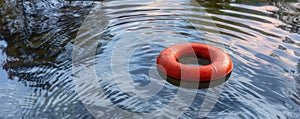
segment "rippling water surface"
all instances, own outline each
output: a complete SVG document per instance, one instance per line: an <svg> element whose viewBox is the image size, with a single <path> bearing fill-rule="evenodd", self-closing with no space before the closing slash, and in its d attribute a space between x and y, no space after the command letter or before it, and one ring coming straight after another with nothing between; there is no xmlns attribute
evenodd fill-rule
<svg viewBox="0 0 300 119"><path fill-rule="evenodd" d="M30 1L2 0L0 4L0 76L0 118L142 118L173 118L180 114L180 118L191 118L200 116L201 106L206 95L210 91L206 89L199 90L180 88L170 84L157 75L155 63L157 55L165 48L176 43L189 42L207 43L224 49L231 57L234 63L234 68L230 78L224 85L218 87L222 89L216 103L205 118L300 118L300 4L297 0L283 1L270 1L256 0L249 2L234 1L228 2L213 0L121 0L89 2L72 2L60 0L34 0ZM83 79L95 79L95 82L82 84L74 79L78 78ZM85 85L95 85L102 88L100 92L96 89L88 89ZM150 113L161 109L168 106L166 113ZM181 96L190 94L195 94L191 100ZM98 79L90 75L90 69ZM171 102L176 99L176 103Z"/></svg>

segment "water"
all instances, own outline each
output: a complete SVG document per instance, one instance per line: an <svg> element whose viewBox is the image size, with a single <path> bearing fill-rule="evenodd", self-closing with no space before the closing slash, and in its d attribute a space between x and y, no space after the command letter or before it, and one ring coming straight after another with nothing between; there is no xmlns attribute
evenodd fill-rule
<svg viewBox="0 0 300 119"><path fill-rule="evenodd" d="M237 1L225 2L215 1L163 0L131 0L96 2L67 2L60 0L27 1L3 0L0 4L1 27L0 34L0 102L0 118L142 118L174 118L180 114L181 118L189 118L201 116L200 110L207 93L221 90L219 98L208 97L217 102L205 118L300 118L300 24L300 3L296 1L261 1L241 2ZM203 89L199 90L179 88L168 83L157 75L155 64L156 56L165 48L170 45L187 41L194 42L207 43L224 49L231 57L234 63L234 68L230 78L225 84L211 90ZM84 86L94 86L101 87L101 90L94 88L90 89ZM151 113L169 106L160 113ZM185 97L193 97L191 100ZM96 82L86 82L91 80Z"/></svg>

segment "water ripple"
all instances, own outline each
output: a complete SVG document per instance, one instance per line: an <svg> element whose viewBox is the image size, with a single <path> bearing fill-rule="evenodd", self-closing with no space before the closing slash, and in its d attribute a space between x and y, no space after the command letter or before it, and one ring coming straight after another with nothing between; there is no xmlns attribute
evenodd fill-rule
<svg viewBox="0 0 300 119"><path fill-rule="evenodd" d="M225 45L225 50L232 57L235 67L230 78L225 84L220 97L212 111L208 114L206 118L299 118L300 106L300 70L299 3L291 2L235 1L227 2L215 0L211 1L199 0L195 1L183 0L176 1L170 0L116 0L100 2L69 2L60 0L26 1L19 1L14 0L0 3L1 28L0 35L0 74L7 77L1 81L0 100L5 102L0 106L0 117L33 118L147 118L147 114L160 109L171 103L181 89L166 82L156 73L155 58L167 46L185 41L207 43L219 46ZM182 89L182 93L188 95L194 93L196 94L190 106L185 105L188 100L183 97L176 99L176 104L172 105L170 110L166 110L164 114L159 113L151 115L155 118L172 118L184 110L186 110L180 118L187 118L198 117L207 89L201 90ZM80 72L91 68L96 61L96 74L101 78L95 83L103 89L103 95L95 89L87 89L85 82L80 82L79 90L86 93L80 96L91 97L98 97L99 99L80 98L73 80L77 77L92 78L88 75L79 76L71 72ZM77 64L72 64L72 51L75 47L74 42L86 47L79 47L78 53L84 58ZM87 26L92 29L87 29L76 37L82 41L75 41L76 35L85 20L92 20ZM86 53L93 51L93 46L97 46L96 56ZM120 109L130 111L135 113L118 114ZM117 73L111 72L113 66L118 66ZM128 66L119 66L124 60L124 56ZM93 8L100 10L100 13L89 11ZM155 94L148 97L140 98L144 94ZM92 107L97 112L92 112L85 107ZM72 65L78 65L79 69L72 69ZM127 80L127 72L132 80ZM131 89L124 93L123 88ZM127 48L131 51L121 51ZM98 100L104 101L99 105ZM132 84L136 88L129 88ZM119 109L112 107L116 105ZM113 54L122 52L118 55Z"/></svg>

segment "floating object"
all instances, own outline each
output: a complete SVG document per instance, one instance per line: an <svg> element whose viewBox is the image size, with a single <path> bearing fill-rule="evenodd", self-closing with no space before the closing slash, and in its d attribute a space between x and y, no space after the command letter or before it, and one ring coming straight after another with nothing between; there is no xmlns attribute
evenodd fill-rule
<svg viewBox="0 0 300 119"><path fill-rule="evenodd" d="M210 82L221 82L217 80L226 78L223 82L228 79L230 75L233 68L233 64L231 59L228 54L227 54L222 50L216 47L205 44L195 43L184 43L171 46L162 51L157 58L157 67L161 74L165 75L170 78L179 81L183 81L191 83L199 82L200 83L205 83L209 85ZM193 65L183 64L179 62L179 59L184 57L201 57L210 61L211 63L207 65L202 66L198 65L197 66Z"/></svg>

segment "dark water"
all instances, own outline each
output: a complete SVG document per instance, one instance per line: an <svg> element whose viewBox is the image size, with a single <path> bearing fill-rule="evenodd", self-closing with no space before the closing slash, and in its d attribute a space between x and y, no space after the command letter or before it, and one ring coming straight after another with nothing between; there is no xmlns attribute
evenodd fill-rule
<svg viewBox="0 0 300 119"><path fill-rule="evenodd" d="M261 0L245 2L238 1L224 2L213 0L208 1L200 0L195 1L183 0L119 0L100 2L69 2L61 0L33 0L29 1L4 0L0 1L0 66L0 102L0 118L174 118L179 116L183 118L195 118L201 116L201 106L205 100L206 93L220 93L219 98L211 98L217 102L205 118L300 118L300 4L297 0L285 1L265 1ZM194 42L207 43L224 49L231 57L234 63L234 68L230 78L225 84L215 88L222 92L216 92L205 89L197 90L179 88L168 83L157 75L155 65L156 56L166 47L180 42ZM101 87L101 91L85 86L94 86ZM164 108L169 107L159 113L151 113ZM187 99L191 94L194 99ZM86 82L91 80L96 82ZM175 104L171 100L176 100Z"/></svg>

